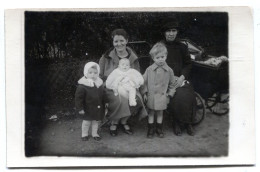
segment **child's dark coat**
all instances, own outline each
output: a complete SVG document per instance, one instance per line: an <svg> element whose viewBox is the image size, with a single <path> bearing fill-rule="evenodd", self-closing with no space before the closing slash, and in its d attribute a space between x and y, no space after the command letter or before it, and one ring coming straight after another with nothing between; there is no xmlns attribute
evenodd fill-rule
<svg viewBox="0 0 260 172"><path fill-rule="evenodd" d="M104 118L105 112L105 102L104 95L105 97L104 91L104 87L102 84L98 89L96 86L92 87L87 86L79 84L77 87L75 95L75 99L76 107L77 111L84 110L86 114L82 115L83 120L101 120Z"/></svg>

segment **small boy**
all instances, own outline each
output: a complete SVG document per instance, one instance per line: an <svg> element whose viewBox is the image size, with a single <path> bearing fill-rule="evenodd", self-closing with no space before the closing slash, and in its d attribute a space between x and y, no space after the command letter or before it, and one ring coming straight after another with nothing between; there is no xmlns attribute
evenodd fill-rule
<svg viewBox="0 0 260 172"><path fill-rule="evenodd" d="M161 138L165 136L162 130L163 114L163 110L167 109L167 104L169 103L169 99L174 96L176 89L175 91L174 83L175 79L173 71L166 63L167 53L167 49L163 43L160 42L155 44L152 48L149 53L154 62L152 65L147 68L143 76L144 78L144 85L141 90L143 97L148 109L148 128L147 137L152 138L155 133ZM156 116L156 126L154 123L154 119Z"/></svg>
<svg viewBox="0 0 260 172"><path fill-rule="evenodd" d="M94 140L99 141L101 138L98 133L98 126L100 122L104 117L105 112L104 103L104 89L103 82L99 77L98 78L100 69L98 64L94 62L89 62L85 65L84 70L84 75L78 82L78 86L76 90L75 97L76 108L81 116L83 120L82 125L82 138L81 136L82 141L87 141L89 138L88 134L90 126L92 127L92 136Z"/></svg>
<svg viewBox="0 0 260 172"><path fill-rule="evenodd" d="M132 106L136 106L137 102L136 101L136 89L138 89L144 82L144 80L142 76L137 70L130 68L130 61L126 58L124 58L119 61L119 65L117 69L113 70L113 71L108 77L106 81L106 87L113 90L116 97L119 94L129 99L129 105Z"/></svg>

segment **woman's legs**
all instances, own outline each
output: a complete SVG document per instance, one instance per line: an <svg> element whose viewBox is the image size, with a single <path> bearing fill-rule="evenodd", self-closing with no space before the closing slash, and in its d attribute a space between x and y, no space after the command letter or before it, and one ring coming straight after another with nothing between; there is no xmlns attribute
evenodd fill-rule
<svg viewBox="0 0 260 172"><path fill-rule="evenodd" d="M111 123L110 130L116 130L117 128L117 126L119 122L119 120L112 120Z"/></svg>
<svg viewBox="0 0 260 172"><path fill-rule="evenodd" d="M175 135L180 136L182 135L181 125L187 123L187 124L192 123L192 116L195 103L193 102L196 102L194 91L192 86L191 85L186 83L184 86L176 89L176 92L173 99L171 99L169 106L168 104L169 109L168 109L172 116L173 124L173 130L175 134ZM192 134L192 130L194 135L194 131L191 125L186 125L187 132L188 134Z"/></svg>
<svg viewBox="0 0 260 172"><path fill-rule="evenodd" d="M121 118L121 123L123 126L124 132L127 134L132 135L133 133L133 132L130 127L127 123L128 120L130 116L126 117Z"/></svg>

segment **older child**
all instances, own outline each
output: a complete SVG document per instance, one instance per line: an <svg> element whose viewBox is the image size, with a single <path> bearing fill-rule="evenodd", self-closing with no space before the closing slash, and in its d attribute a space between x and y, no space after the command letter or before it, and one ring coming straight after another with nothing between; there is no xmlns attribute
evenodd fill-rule
<svg viewBox="0 0 260 172"><path fill-rule="evenodd" d="M150 51L149 55L150 54L154 62L152 65L147 68L143 76L144 78L144 85L141 90L149 112L148 119L148 130L147 137L152 138L155 133L161 138L165 136L162 130L163 112L167 107L170 97L173 97L175 90L174 83L175 79L173 71L166 63L167 54L167 50L164 44L159 42L154 45ZM156 115L156 126L154 123L154 119Z"/></svg>
<svg viewBox="0 0 260 172"><path fill-rule="evenodd" d="M115 95L118 95L118 93L123 96L127 98L129 98L129 105L132 106L136 106L136 89L138 89L144 82L144 80L142 76L137 70L130 68L130 61L126 58L124 58L119 61L119 65L108 77L106 81L106 87L113 90Z"/></svg>
<svg viewBox="0 0 260 172"><path fill-rule="evenodd" d="M89 138L88 134L90 126L92 127L92 136L95 140L99 141L101 138L98 133L98 126L99 122L103 119L105 113L104 102L104 89L103 82L99 77L99 73L100 69L98 64L93 62L89 62L85 65L84 70L84 75L78 82L78 86L76 90L75 97L76 108L79 112L79 113L82 117L83 120L82 125L82 135L81 139L86 142Z"/></svg>

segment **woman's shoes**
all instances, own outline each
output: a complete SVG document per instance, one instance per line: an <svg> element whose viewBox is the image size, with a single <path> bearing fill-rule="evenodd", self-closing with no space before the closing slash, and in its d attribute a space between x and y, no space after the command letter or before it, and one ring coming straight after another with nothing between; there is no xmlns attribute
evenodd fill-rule
<svg viewBox="0 0 260 172"><path fill-rule="evenodd" d="M193 136L195 135L195 132L191 124L188 124L186 128L187 132L188 135Z"/></svg>
<svg viewBox="0 0 260 172"><path fill-rule="evenodd" d="M110 135L114 137L117 136L118 132L117 134L117 124L112 124L110 127Z"/></svg>
<svg viewBox="0 0 260 172"><path fill-rule="evenodd" d="M133 132L129 125L127 124L122 124L123 128L123 130L126 134L131 135L133 134Z"/></svg>
<svg viewBox="0 0 260 172"><path fill-rule="evenodd" d="M174 122L173 129L176 136L181 136L182 134L181 128L180 128L179 124L175 123Z"/></svg>

